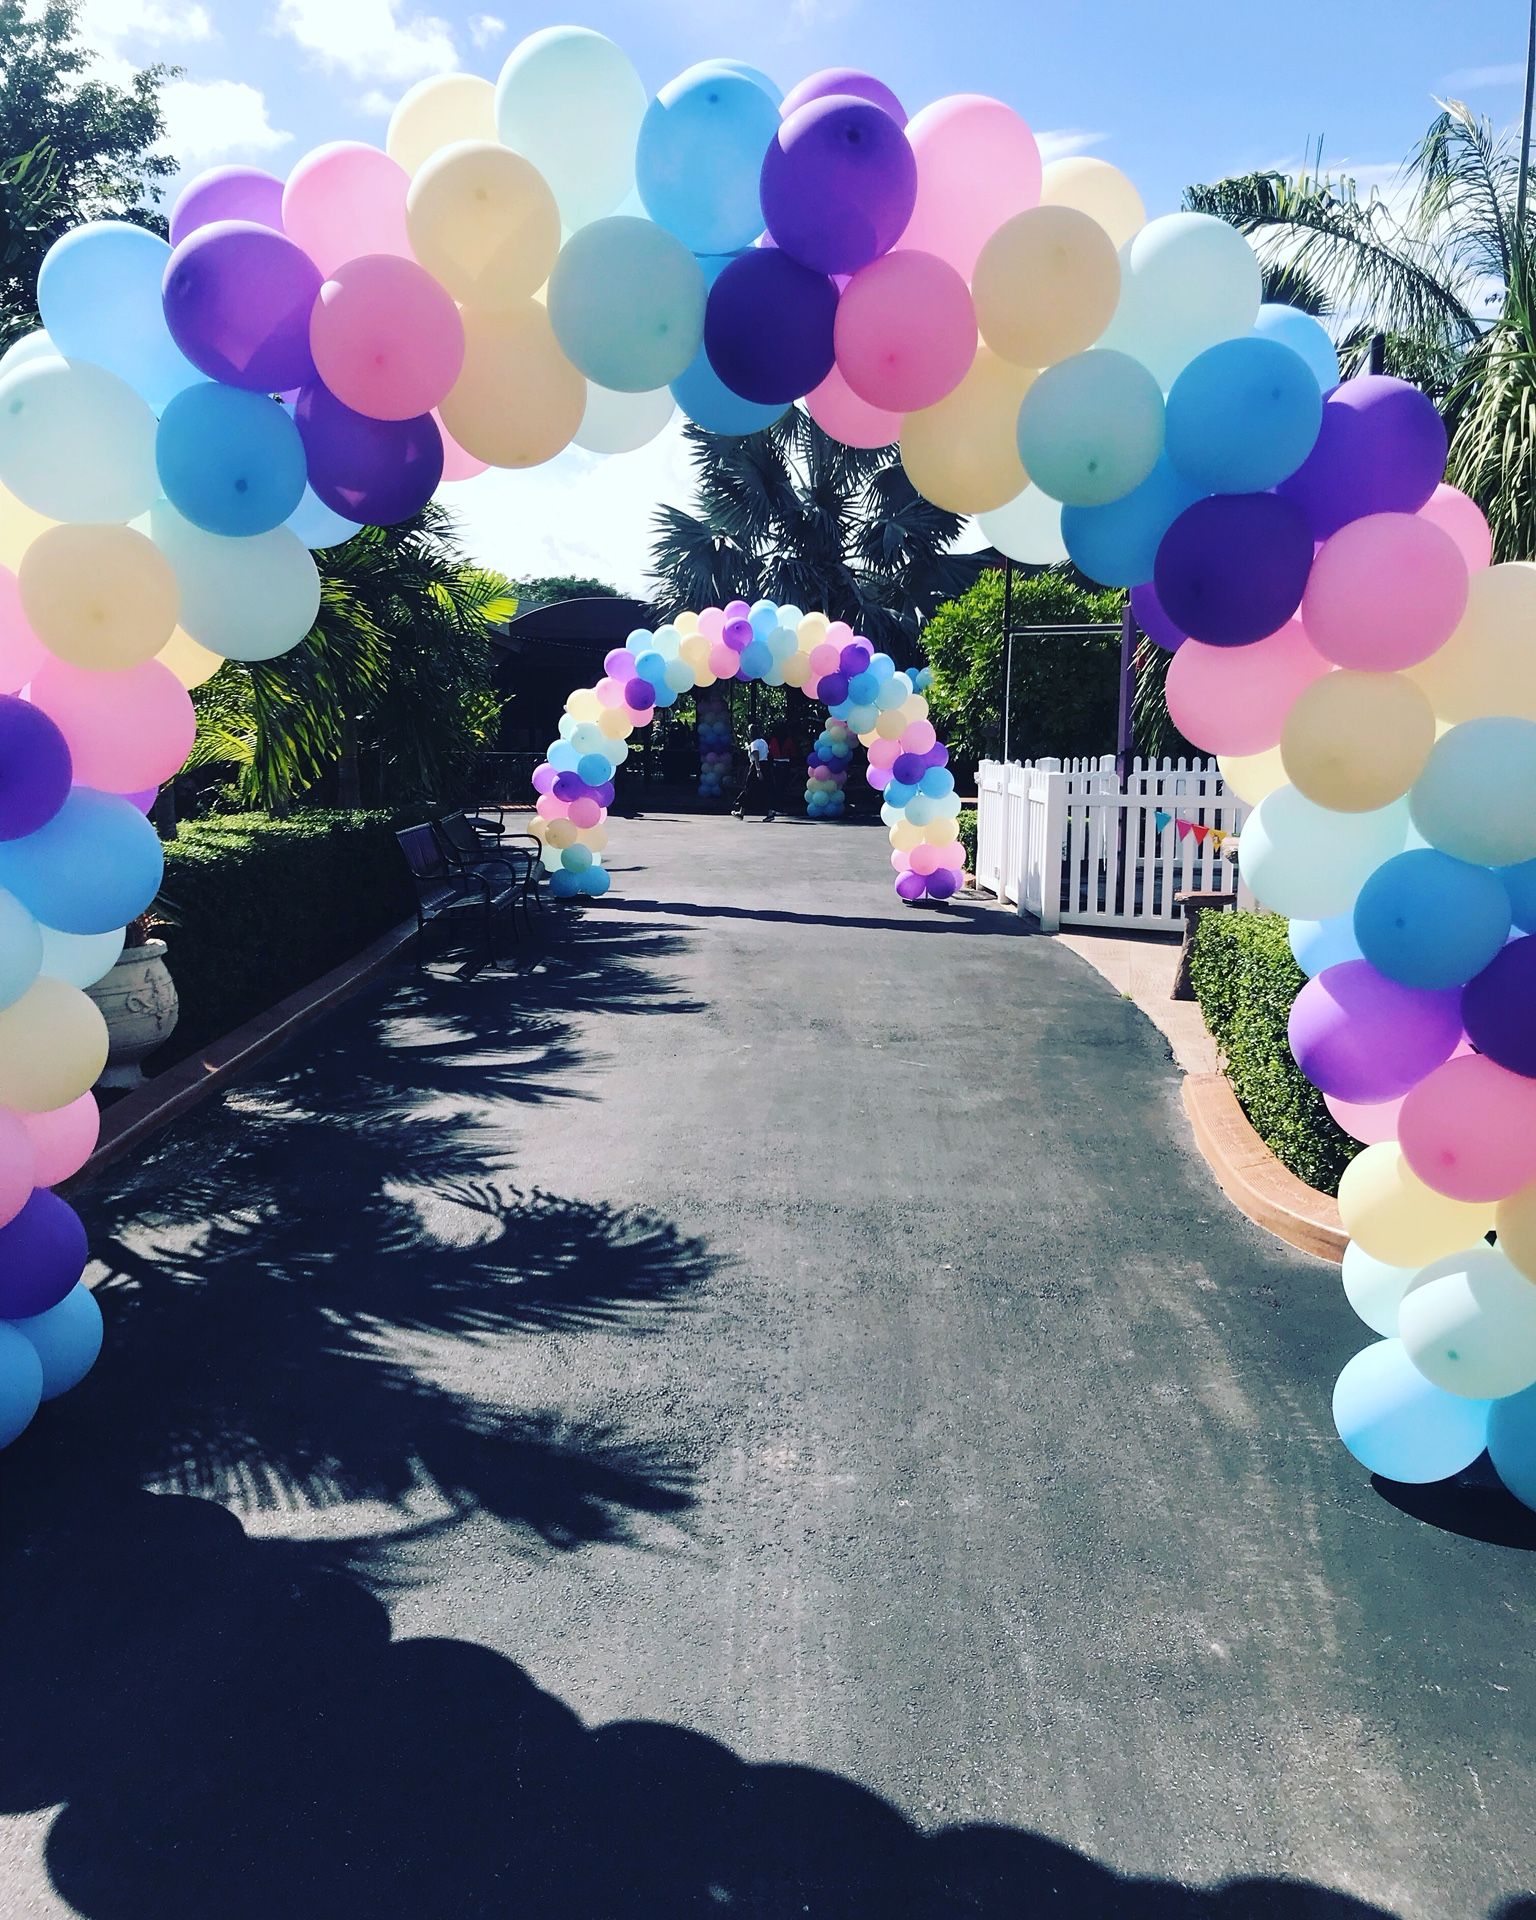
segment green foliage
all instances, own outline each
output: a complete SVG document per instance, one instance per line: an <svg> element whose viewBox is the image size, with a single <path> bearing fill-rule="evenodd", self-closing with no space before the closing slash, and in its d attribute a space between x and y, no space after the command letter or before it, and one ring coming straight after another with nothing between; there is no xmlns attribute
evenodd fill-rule
<svg viewBox="0 0 1536 1920"><path fill-rule="evenodd" d="M1334 1194L1345 1167L1360 1149L1334 1122L1319 1092L1306 1080L1290 1051L1287 1034L1291 1006L1306 980L1289 949L1286 920L1271 914L1222 911L1202 914L1196 931L1190 975L1207 1026L1221 1046L1228 1077L1240 1103L1258 1134L1287 1167L1314 1188Z"/></svg>
<svg viewBox="0 0 1536 1920"><path fill-rule="evenodd" d="M53 241L85 219L114 218L165 230L156 208L162 184L176 174L176 160L156 150L164 132L158 90L173 72L161 65L138 72L126 88L90 77L94 51L80 40L75 0L49 0L39 7L22 0L0 0L0 348L37 325L35 285L39 263Z"/></svg>
<svg viewBox="0 0 1536 1920"><path fill-rule="evenodd" d="M164 927L170 968L182 1003L179 1025L159 1064L165 1065L232 1030L347 959L412 912L412 895L393 832L397 819L386 813L314 811L277 821L261 814L216 816L183 825L166 850L165 880L150 918Z"/></svg>
<svg viewBox="0 0 1536 1920"><path fill-rule="evenodd" d="M965 518L934 507L912 489L895 449L859 450L837 443L800 410L792 408L773 427L743 438L716 436L690 425L686 430L696 474L695 511L662 506L655 515L652 567L663 612L765 597L844 620L901 661L910 657L920 621L965 589L978 576L979 556L950 551L965 527Z"/></svg>
<svg viewBox="0 0 1536 1920"><path fill-rule="evenodd" d="M519 613L526 613L536 608L576 599L623 597L616 587L594 578L581 576L546 576L512 583Z"/></svg>
<svg viewBox="0 0 1536 1920"><path fill-rule="evenodd" d="M965 850L966 870L973 874L976 870L977 854L978 810L974 808L963 808L957 820L957 836Z"/></svg>
<svg viewBox="0 0 1536 1920"><path fill-rule="evenodd" d="M1114 625L1115 633L1075 636L1049 635L1015 640L1009 734L1009 755L1018 759L1104 753L1114 750L1118 705L1119 624L1125 599L1118 591L1086 589L1066 569L1014 575L1014 626ZM1001 701L1004 672L1004 575L993 569L983 574L961 598L939 609L922 629L922 647L934 674L928 696L933 721L962 769L1001 749Z"/></svg>

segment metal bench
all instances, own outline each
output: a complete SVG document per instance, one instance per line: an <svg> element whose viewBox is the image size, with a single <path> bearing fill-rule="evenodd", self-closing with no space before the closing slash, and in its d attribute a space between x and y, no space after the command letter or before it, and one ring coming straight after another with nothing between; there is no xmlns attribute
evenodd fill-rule
<svg viewBox="0 0 1536 1920"><path fill-rule="evenodd" d="M538 886L541 870L536 841L529 835L530 847L514 844L514 836L503 836L493 840L479 830L475 821L460 812L443 815L432 823L442 857L451 870L465 877L479 877L495 891L506 888L513 912L521 906L525 923L531 932L531 906L543 907Z"/></svg>
<svg viewBox="0 0 1536 1920"><path fill-rule="evenodd" d="M431 825L425 824L397 832L396 837L412 880L417 916L416 965L422 967L427 927L439 924L450 925L466 916L477 918L482 928L488 959L495 962L494 917L498 907L510 904L513 897L513 883L504 879L498 889L485 875L454 867L447 861Z"/></svg>

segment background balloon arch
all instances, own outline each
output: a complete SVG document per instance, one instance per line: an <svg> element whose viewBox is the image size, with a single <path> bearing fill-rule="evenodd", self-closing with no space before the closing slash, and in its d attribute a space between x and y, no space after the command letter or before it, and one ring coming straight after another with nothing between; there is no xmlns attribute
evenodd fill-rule
<svg viewBox="0 0 1536 1920"><path fill-rule="evenodd" d="M79 1219L52 1190L90 1155L106 1031L87 994L160 884L161 850L144 810L193 739L191 689L227 660L268 660L303 641L320 602L313 550L417 512L443 481L544 463L570 445L617 455L659 433L677 408L716 433L750 434L796 404L855 446L898 444L914 487L1024 562L1070 559L1096 582L1130 589L1144 631L1170 651L1169 704L1255 809L1241 851L1258 898L1287 916L1308 984L1290 1025L1295 1056L1366 1148L1343 1181L1347 1297L1380 1338L1346 1367L1334 1399L1340 1433L1364 1464L1393 1478L1432 1479L1461 1470L1484 1448L1521 1499L1536 1497L1536 568L1491 565L1486 522L1443 478L1447 438L1431 401L1392 378L1347 380L1319 323L1262 301L1258 260L1233 228L1192 212L1148 220L1132 182L1094 157L1043 164L1028 124L1001 101L961 94L908 114L891 89L864 72L820 73L785 94L753 67L711 59L648 95L624 52L595 32L554 27L518 44L497 78L436 76L400 99L383 149L342 141L306 154L286 179L224 166L184 186L168 238L111 221L82 226L49 252L36 289L43 324L0 362L0 1443L87 1371L101 1338ZM737 604L637 637L566 718L538 802L561 890L599 889L604 776L653 706L733 672L811 686L831 707L827 752L863 736L892 821L899 889L941 895L954 872L951 787L916 684L816 615Z"/></svg>
<svg viewBox="0 0 1536 1920"><path fill-rule="evenodd" d="M569 696L556 739L532 777L537 796L534 824L554 894L602 896L611 883L603 860L616 771L627 757L629 736L682 695L736 679L799 687L826 706L832 719L813 748L806 810L814 817L839 811L856 738L867 750L866 780L881 795L898 897L908 902L948 899L959 889L965 863L957 825L962 806L922 690L927 670L903 671L844 623L765 600L685 612L653 631L639 630L605 658L602 680ZM714 795L722 796L731 760L729 727L702 775Z"/></svg>

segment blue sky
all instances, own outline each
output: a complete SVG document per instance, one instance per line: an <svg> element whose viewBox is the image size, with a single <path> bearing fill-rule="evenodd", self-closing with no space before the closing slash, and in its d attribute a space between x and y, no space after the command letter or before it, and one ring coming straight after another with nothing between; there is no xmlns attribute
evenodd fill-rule
<svg viewBox="0 0 1536 1920"><path fill-rule="evenodd" d="M457 67L493 76L522 34L565 19L596 27L625 45L652 90L697 58L727 54L758 64L786 85L825 65L859 65L879 73L913 109L948 91L987 91L1009 100L1033 125L1048 154L1084 150L1114 161L1136 180L1151 213L1174 209L1184 184L1265 165L1291 165L1321 136L1326 161L1386 189L1441 94L1454 93L1503 126L1519 115L1526 7L1517 0L1293 1L1287 8L1224 0L777 0L594 0L578 10L532 11L497 0L461 7L401 0L83 0L83 23L106 71L162 59L186 70L166 95L172 148L193 170L227 160L253 160L283 174L307 148L338 136L381 141L390 105L413 80ZM632 588L640 584L649 508L659 498L686 498L686 468L675 428L643 452L606 463L575 453L532 475L491 475L449 493L479 554L511 572L599 571Z"/></svg>

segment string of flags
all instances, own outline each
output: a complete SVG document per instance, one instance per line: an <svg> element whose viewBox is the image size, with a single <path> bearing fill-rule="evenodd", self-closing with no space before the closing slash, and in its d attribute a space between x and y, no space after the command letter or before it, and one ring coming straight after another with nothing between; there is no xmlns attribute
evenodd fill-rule
<svg viewBox="0 0 1536 1920"><path fill-rule="evenodd" d="M1171 825L1176 826L1180 840L1193 835L1198 845L1203 845L1208 837L1213 848L1219 851L1228 835L1227 831L1186 820L1173 813L1159 809L1155 812L1155 828L1159 837Z"/></svg>

